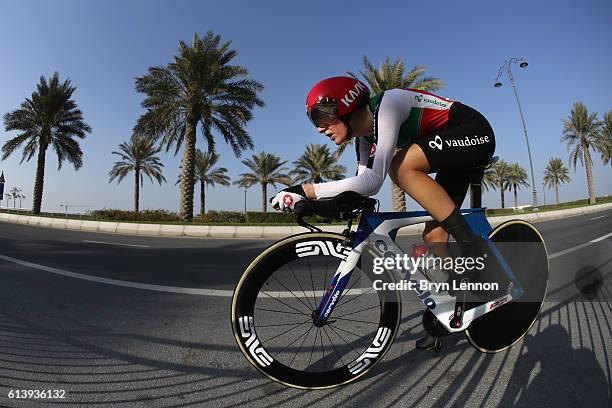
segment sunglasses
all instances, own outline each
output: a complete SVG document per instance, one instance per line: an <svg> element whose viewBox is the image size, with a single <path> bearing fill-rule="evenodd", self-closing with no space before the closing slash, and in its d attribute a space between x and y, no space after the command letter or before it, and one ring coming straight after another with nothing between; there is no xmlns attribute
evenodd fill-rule
<svg viewBox="0 0 612 408"><path fill-rule="evenodd" d="M319 102L316 106L312 108L308 114L308 117L315 127L325 128L336 122L339 119L337 113L337 106L335 102Z"/></svg>

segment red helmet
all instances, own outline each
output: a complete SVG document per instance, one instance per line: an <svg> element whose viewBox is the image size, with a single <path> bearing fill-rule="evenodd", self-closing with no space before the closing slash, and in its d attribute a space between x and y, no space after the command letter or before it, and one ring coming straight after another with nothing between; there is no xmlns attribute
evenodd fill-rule
<svg viewBox="0 0 612 408"><path fill-rule="evenodd" d="M306 103L307 115L313 124L318 127L325 127L330 121L338 118L345 119L357 108L368 103L370 92L366 85L354 78L341 76L328 78L317 83L310 91L307 96Z"/></svg>

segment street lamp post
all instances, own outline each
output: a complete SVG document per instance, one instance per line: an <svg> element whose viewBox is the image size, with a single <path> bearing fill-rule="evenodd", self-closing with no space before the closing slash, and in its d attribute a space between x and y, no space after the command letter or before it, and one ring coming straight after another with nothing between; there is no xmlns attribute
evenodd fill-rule
<svg viewBox="0 0 612 408"><path fill-rule="evenodd" d="M523 114L511 68L512 63L518 63L520 68L525 68L528 66L528 62L523 58L512 58L504 61L504 65L499 68L497 77L494 84L497 89L503 85L500 79L503 74L503 70L505 69L514 91L524 131L528 155L530 166L532 182L533 206L537 206L537 194L534 175L533 166L528 136Z"/></svg>
<svg viewBox="0 0 612 408"><path fill-rule="evenodd" d="M0 209L1 207L2 201L4 196L4 192L5 178L3 172L0 175ZM8 204L7 205L8 207Z"/></svg>

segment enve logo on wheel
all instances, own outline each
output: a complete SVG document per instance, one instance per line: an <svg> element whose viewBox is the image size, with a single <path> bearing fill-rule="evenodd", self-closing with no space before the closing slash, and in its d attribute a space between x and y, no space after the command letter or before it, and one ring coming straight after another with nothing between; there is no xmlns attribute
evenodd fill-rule
<svg viewBox="0 0 612 408"><path fill-rule="evenodd" d="M335 247L332 241L307 241L298 243L295 246L295 250L298 257L316 256L321 254L329 257L329 255L345 260L350 252L350 248L338 243Z"/></svg>
<svg viewBox="0 0 612 408"><path fill-rule="evenodd" d="M269 366L273 360L271 356L267 353L263 347L258 347L260 344L260 340L258 339L256 334L252 316L243 316L238 319L241 337L246 338L245 345L251 355L260 366L265 367Z"/></svg>
<svg viewBox="0 0 612 408"><path fill-rule="evenodd" d="M376 359L384 348L391 335L391 329L384 327L379 327L377 334L371 346L359 357L347 366L349 371L350 372L355 375L362 371L371 364L373 359Z"/></svg>

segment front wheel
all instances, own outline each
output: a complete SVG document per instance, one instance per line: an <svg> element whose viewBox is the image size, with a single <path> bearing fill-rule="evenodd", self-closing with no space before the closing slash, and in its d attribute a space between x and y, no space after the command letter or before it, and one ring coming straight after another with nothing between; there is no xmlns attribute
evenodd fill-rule
<svg viewBox="0 0 612 408"><path fill-rule="evenodd" d="M369 268L360 269L360 262L353 271L351 277L326 324L320 327L313 325L318 313L317 306L326 292L335 273L351 251L350 244L343 235L328 233L307 233L290 237L272 245L252 262L237 285L232 300L232 326L235 338L242 352L254 367L269 378L289 386L306 389L329 388L351 382L368 372L388 351L397 333L401 310L400 296L397 291L374 290L374 281L394 282L390 273L373 274Z"/></svg>

